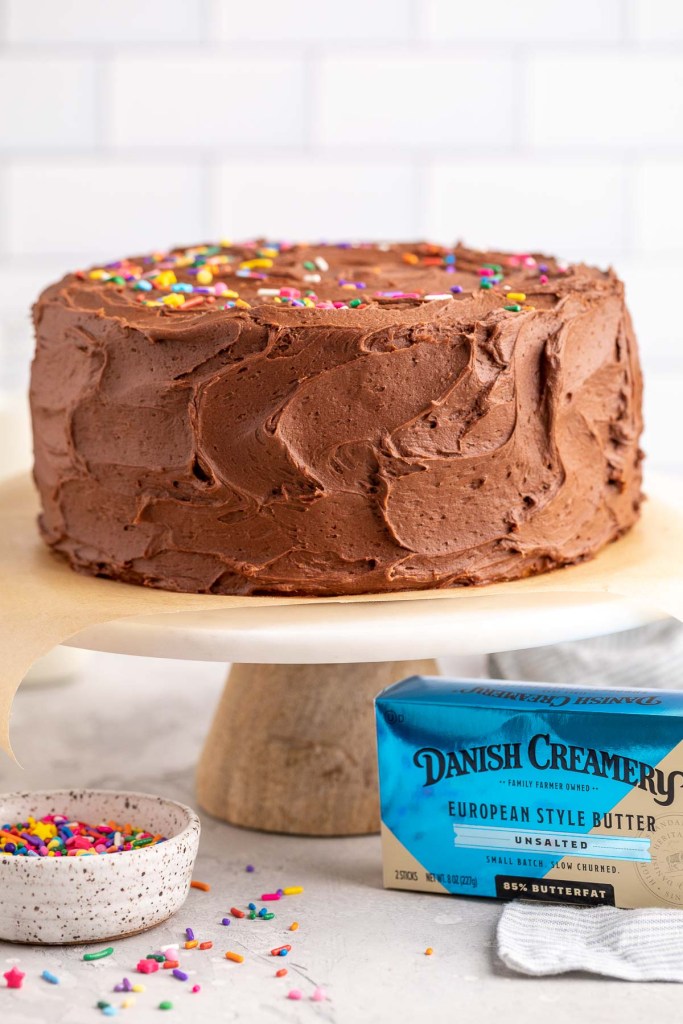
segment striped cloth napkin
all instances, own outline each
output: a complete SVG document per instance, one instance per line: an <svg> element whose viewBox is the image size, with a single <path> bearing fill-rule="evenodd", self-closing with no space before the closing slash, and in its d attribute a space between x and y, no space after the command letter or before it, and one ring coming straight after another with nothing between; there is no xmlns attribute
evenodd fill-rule
<svg viewBox="0 0 683 1024"><path fill-rule="evenodd" d="M683 981L683 910L652 909L624 910L607 907L580 907L514 901L504 907L497 929L497 950L502 961L513 971L536 976L582 971L633 981ZM683 625L673 620L666 620L645 627L597 638L493 655L489 657L489 675L493 678L583 685L683 689Z"/></svg>
<svg viewBox="0 0 683 1024"><path fill-rule="evenodd" d="M497 928L497 952L506 966L519 973L540 976L580 971L633 981L683 981L683 911L658 909L621 910L609 907L580 907L513 902L505 906Z"/></svg>
<svg viewBox="0 0 683 1024"><path fill-rule="evenodd" d="M488 675L495 679L549 682L587 686L643 687L648 688L683 689L683 624L670 618L644 627L590 639L550 645L543 647L498 653L489 657Z"/></svg>

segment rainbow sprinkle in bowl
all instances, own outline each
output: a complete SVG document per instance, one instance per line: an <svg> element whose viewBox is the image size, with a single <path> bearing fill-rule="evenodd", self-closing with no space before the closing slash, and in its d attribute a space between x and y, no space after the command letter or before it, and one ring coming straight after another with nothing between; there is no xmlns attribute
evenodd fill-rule
<svg viewBox="0 0 683 1024"><path fill-rule="evenodd" d="M20 844L25 850L17 855L16 833L4 835L5 854L0 855L0 940L42 944L81 943L113 939L143 931L167 919L183 905L189 889L200 836L200 820L191 808L164 798L146 794L100 790L59 790L0 795L0 827L36 818L38 836L44 833L45 847L27 832ZM79 854L67 855L64 843L57 844L51 828L40 827L40 819L56 815L58 825L71 822L134 822L134 828L144 830L142 840L122 844L115 852L110 852L113 838L109 832L97 852L89 852L86 843L78 838ZM150 841L147 836L164 837L162 841ZM53 855L46 854L52 842Z"/></svg>

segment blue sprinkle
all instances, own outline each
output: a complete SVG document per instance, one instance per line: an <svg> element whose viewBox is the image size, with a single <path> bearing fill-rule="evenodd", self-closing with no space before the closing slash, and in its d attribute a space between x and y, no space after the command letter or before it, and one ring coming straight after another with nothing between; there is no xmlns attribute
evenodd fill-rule
<svg viewBox="0 0 683 1024"><path fill-rule="evenodd" d="M252 902L251 901L248 905L248 909L251 910L256 910L256 905Z"/></svg>
<svg viewBox="0 0 683 1024"><path fill-rule="evenodd" d="M139 280L133 287L134 290L150 291L152 290L152 286L150 282L146 280ZM69 838L72 834L68 828L64 828L64 833L65 831Z"/></svg>
<svg viewBox="0 0 683 1024"><path fill-rule="evenodd" d="M456 263L456 258L454 254L450 253L444 257L444 263L447 265L452 265Z"/></svg>
<svg viewBox="0 0 683 1024"><path fill-rule="evenodd" d="M59 984L59 978L48 970L44 970L41 975L44 980L54 985Z"/></svg>

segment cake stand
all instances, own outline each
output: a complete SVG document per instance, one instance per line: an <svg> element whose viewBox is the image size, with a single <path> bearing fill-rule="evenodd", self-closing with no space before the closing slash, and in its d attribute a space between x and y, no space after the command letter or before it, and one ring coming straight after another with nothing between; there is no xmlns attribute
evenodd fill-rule
<svg viewBox="0 0 683 1024"><path fill-rule="evenodd" d="M632 628L664 617L661 612L606 594L540 593L483 596L481 592L472 598L390 601L342 604L334 602L221 609L138 616L88 627L69 639L69 647L166 658L229 662L233 664L197 769L198 800L206 812L237 825L263 830L309 835L354 835L379 830L373 698L383 687L413 673L436 674L436 656L478 654L585 638Z"/></svg>

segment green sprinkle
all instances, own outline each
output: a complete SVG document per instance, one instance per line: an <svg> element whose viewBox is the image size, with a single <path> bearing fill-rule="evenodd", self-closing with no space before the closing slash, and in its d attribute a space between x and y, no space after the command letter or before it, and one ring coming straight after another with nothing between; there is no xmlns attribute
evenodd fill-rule
<svg viewBox="0 0 683 1024"><path fill-rule="evenodd" d="M112 947L108 947L96 952L91 953L87 953L83 955L83 961L92 961L102 959L112 955L114 951Z"/></svg>
<svg viewBox="0 0 683 1024"><path fill-rule="evenodd" d="M154 960L161 963L165 962L166 958L163 954L148 954L144 959Z"/></svg>
<svg viewBox="0 0 683 1024"><path fill-rule="evenodd" d="M168 1000L163 1000L159 1005L159 1010L169 1010L173 1009L173 1003Z"/></svg>
<svg viewBox="0 0 683 1024"><path fill-rule="evenodd" d="M352 308L353 308L357 307L361 305L363 300L362 300L358 298L354 298L348 302L348 306Z"/></svg>
<svg viewBox="0 0 683 1024"><path fill-rule="evenodd" d="M522 309L521 305L517 304L510 304L503 306L505 310L513 312L518 312Z"/></svg>
<svg viewBox="0 0 683 1024"><path fill-rule="evenodd" d="M262 914L262 919L265 920L270 920L274 918L276 916L273 912L269 912L263 915Z"/></svg>
<svg viewBox="0 0 683 1024"><path fill-rule="evenodd" d="M104 1009L112 1005L108 1002L104 1000L99 1000L96 1005L98 1009Z"/></svg>
<svg viewBox="0 0 683 1024"><path fill-rule="evenodd" d="M480 289L490 290L493 286L491 281L487 279L482 279L480 282Z"/></svg>
<svg viewBox="0 0 683 1024"><path fill-rule="evenodd" d="M254 912L252 909L248 915L248 919L250 920L254 920L256 916L255 910Z"/></svg>
<svg viewBox="0 0 683 1024"><path fill-rule="evenodd" d="M316 268L314 263L310 261L304 261L303 266L305 270L310 271L314 271Z"/></svg>

